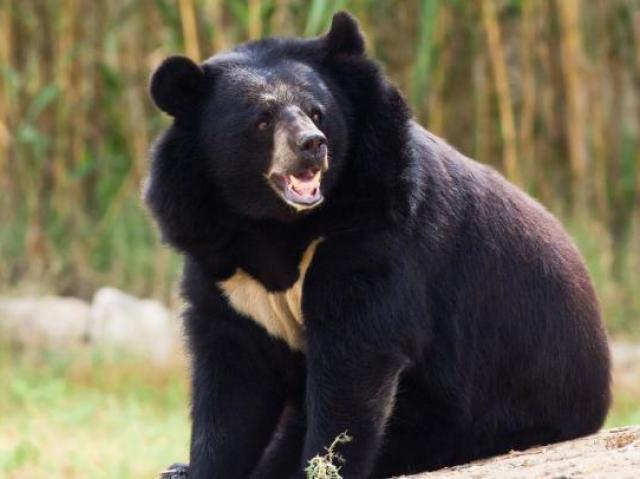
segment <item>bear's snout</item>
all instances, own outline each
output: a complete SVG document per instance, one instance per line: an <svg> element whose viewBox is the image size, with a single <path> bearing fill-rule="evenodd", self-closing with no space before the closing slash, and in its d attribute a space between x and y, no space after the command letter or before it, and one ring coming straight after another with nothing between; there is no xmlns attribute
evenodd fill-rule
<svg viewBox="0 0 640 479"><path fill-rule="evenodd" d="M319 131L313 131L302 134L297 143L298 154L303 161L309 163L309 168L323 169L327 153L327 140L323 133Z"/></svg>
<svg viewBox="0 0 640 479"><path fill-rule="evenodd" d="M274 135L274 150L272 167L280 172L299 176L308 170L327 172L328 167L328 143L327 138L310 117L305 114L300 108L293 106L284 109L282 113Z"/></svg>
<svg viewBox="0 0 640 479"><path fill-rule="evenodd" d="M283 200L297 210L307 209L319 205L323 199L321 188L322 174L329 169L328 154L328 142L326 137L313 120L299 108L295 106L285 107L279 116L274 132L273 151L271 163L267 178L271 185Z"/></svg>

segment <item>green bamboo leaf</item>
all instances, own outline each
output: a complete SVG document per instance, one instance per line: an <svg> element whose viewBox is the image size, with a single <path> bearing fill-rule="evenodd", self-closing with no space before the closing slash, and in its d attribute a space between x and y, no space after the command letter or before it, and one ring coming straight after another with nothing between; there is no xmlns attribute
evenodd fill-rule
<svg viewBox="0 0 640 479"><path fill-rule="evenodd" d="M326 15L330 3L326 0L312 0L307 19L304 35L307 36L317 35L323 27L322 22Z"/></svg>
<svg viewBox="0 0 640 479"><path fill-rule="evenodd" d="M235 1L227 3L233 15L240 23L244 31L248 30L249 20L249 15L248 2L244 1L242 2Z"/></svg>
<svg viewBox="0 0 640 479"><path fill-rule="evenodd" d="M28 109L26 117L28 121L34 121L46 107L52 103L56 99L60 92L59 87L55 84L49 84L41 90L32 102Z"/></svg>
<svg viewBox="0 0 640 479"><path fill-rule="evenodd" d="M19 143L27 145L30 145L39 150L45 147L49 144L49 140L48 136L44 134L37 128L33 124L25 123L18 128L16 132L16 138Z"/></svg>

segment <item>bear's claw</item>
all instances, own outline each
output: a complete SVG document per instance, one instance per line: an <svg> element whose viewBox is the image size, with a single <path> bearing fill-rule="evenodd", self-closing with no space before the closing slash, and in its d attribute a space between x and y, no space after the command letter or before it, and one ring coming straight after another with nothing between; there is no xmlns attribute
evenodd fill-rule
<svg viewBox="0 0 640 479"><path fill-rule="evenodd" d="M187 464L178 463L170 465L165 471L160 472L160 479L188 479L189 475L189 467Z"/></svg>

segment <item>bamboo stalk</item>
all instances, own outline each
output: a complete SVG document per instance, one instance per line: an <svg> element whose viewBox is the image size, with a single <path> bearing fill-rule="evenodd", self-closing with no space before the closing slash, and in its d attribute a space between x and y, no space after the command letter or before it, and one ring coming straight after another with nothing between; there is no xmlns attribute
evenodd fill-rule
<svg viewBox="0 0 640 479"><path fill-rule="evenodd" d="M55 194L55 187L64 175L64 163L59 166L57 162L45 161L51 153L51 145L46 145L40 148L31 148L30 155L32 157L34 169L29 173L32 179L31 195L33 208L30 212L29 217L30 227L27 234L26 243L29 259L33 258L33 262L28 263L33 277L39 277L50 273L52 250L50 243L51 239L47 234L48 214L49 204L58 205L60 196ZM55 82L56 60L53 56L53 39L55 34L52 26L47 23L53 11L52 5L36 3L35 10L37 22L30 31L30 38L36 43L39 56L39 62L43 67L36 76L32 98L44 88ZM49 134L51 138L56 130L56 123L53 109L47 108L38 115L36 125L39 130Z"/></svg>
<svg viewBox="0 0 640 479"><path fill-rule="evenodd" d="M535 146L533 129L534 125L536 101L536 85L533 60L536 41L535 19L538 14L534 0L523 0L522 5L521 27L522 31L520 46L521 69L522 106L521 110L519 136L521 157L521 167L524 177L533 179L532 173L536 167L535 162ZM530 184L535 182L529 180Z"/></svg>
<svg viewBox="0 0 640 479"><path fill-rule="evenodd" d="M138 185L143 178L150 142L147 129L145 123L145 115L143 101L145 96L141 83L137 82L129 85L125 93L126 103L128 107L129 114L127 115L128 129L127 141L129 145L129 150L132 158L131 162L132 186L137 189ZM136 72L136 60L144 55L140 43L139 37L136 35L137 29L133 29L127 36L125 46L122 53L122 62L133 77Z"/></svg>
<svg viewBox="0 0 640 479"><path fill-rule="evenodd" d="M607 171L606 163L608 155L606 136L606 127L605 98L603 94L606 90L605 78L606 74L604 66L606 62L606 32L604 23L597 23L595 33L597 40L594 55L596 60L590 67L590 73L587 83L590 101L588 106L590 119L588 132L591 139L594 163L593 188L595 204L599 216L604 222L608 215L607 186ZM606 18L606 0L598 0L595 5L597 18Z"/></svg>
<svg viewBox="0 0 640 479"><path fill-rule="evenodd" d="M179 0L179 7L182 29L183 36L185 43L185 49L186 55L198 62L201 58L200 49L198 39L198 32L196 18L195 8L193 0Z"/></svg>
<svg viewBox="0 0 640 479"><path fill-rule="evenodd" d="M624 192L621 186L623 181L622 148L620 139L623 122L620 112L623 111L625 98L624 93L624 71L623 64L618 56L619 51L609 56L609 69L611 73L612 89L612 114L607 124L607 138L610 143L608 171L610 214L607 219L611 241L612 260L611 265L611 273L614 280L618 283L622 283L626 238L626 223L629 219L626 213Z"/></svg>
<svg viewBox="0 0 640 479"><path fill-rule="evenodd" d="M428 104L429 112L429 127L435 134L444 135L444 116L445 112L444 97L444 89L446 82L446 74L449 69L452 56L452 50L447 47L446 43L450 27L451 13L450 8L444 7L440 9L437 24L435 35L435 40L439 53L439 58L434 70L432 84L429 90L429 100Z"/></svg>
<svg viewBox="0 0 640 479"><path fill-rule="evenodd" d="M426 97L425 93L431 68L433 40L433 36L435 28L435 20L438 16L439 4L439 0L421 0L420 5L419 35L417 53L415 60L414 72L412 82L410 96L412 104L417 108L422 109Z"/></svg>
<svg viewBox="0 0 640 479"><path fill-rule="evenodd" d="M211 37L210 41L214 52L219 52L223 50L227 47L227 42L225 34L223 12L221 0L206 0L205 7L206 17L211 19L211 23L213 27L212 37Z"/></svg>
<svg viewBox="0 0 640 479"><path fill-rule="evenodd" d="M69 156L73 139L77 133L74 128L74 116L69 110L77 108L77 90L72 86L71 54L74 43L74 21L78 18L75 14L76 0L64 0L62 10L66 14L60 14L59 31L55 33L59 40L56 45L56 53L53 59L54 80L60 91L64 101L57 102L55 110L54 141L53 149L51 197L53 205L60 211L68 210L65 200L67 187L67 170L74 161Z"/></svg>
<svg viewBox="0 0 640 479"><path fill-rule="evenodd" d="M10 187L8 166L11 137L10 130L10 111L8 85L5 84L4 78L0 78L0 188L7 193ZM11 66L12 36L12 27L11 23L12 9L12 2L8 0L4 7L0 7L0 64L9 67Z"/></svg>
<svg viewBox="0 0 640 479"><path fill-rule="evenodd" d="M295 33L290 30L291 26L289 18L289 0L275 0L274 4L275 11L271 18L270 25L270 32L278 32L278 34L283 34L287 33L291 34Z"/></svg>
<svg viewBox="0 0 640 479"><path fill-rule="evenodd" d="M555 193L554 177L549 176L549 171L557 170L557 165L554 164L557 154L554 145L560 128L555 110L557 104L553 57L552 52L556 47L556 40L552 32L552 26L545 20L551 17L552 13L548 1L537 5L543 20L540 26L540 41L536 43L535 52L536 63L540 71L541 81L538 90L538 115L542 131L539 137L534 138L535 147L538 155L538 166L535 170L535 176L539 189L540 198L547 204L557 203L556 199L559 195Z"/></svg>
<svg viewBox="0 0 640 479"><path fill-rule="evenodd" d="M502 46L501 33L497 18L496 8L493 0L482 0L482 19L487 38L497 97L499 109L501 131L503 143L503 167L508 178L517 183L521 183L517 151L515 122L512 107L512 103L504 52Z"/></svg>
<svg viewBox="0 0 640 479"><path fill-rule="evenodd" d="M598 79L603 73L599 68L592 73L593 77L590 90L590 95L593 99L590 109L590 127L589 131L593 150L594 165L593 188L595 203L598 214L601 219L606 219L608 210L606 173L607 143L605 136L605 115L602 102L597 96L602 93L604 86L602 80Z"/></svg>
<svg viewBox="0 0 640 479"><path fill-rule="evenodd" d="M248 0L248 27L249 39L259 39L262 34L262 21L261 14L262 4L261 0Z"/></svg>
<svg viewBox="0 0 640 479"><path fill-rule="evenodd" d="M560 48L562 59L562 71L564 83L564 95L566 100L565 117L565 123L571 172L573 206L583 210L586 205L586 181L587 155L585 137L584 97L581 70L582 49L580 44L579 13L581 8L580 0L556 0L556 6L561 29Z"/></svg>
<svg viewBox="0 0 640 479"><path fill-rule="evenodd" d="M4 78L0 78L0 190L4 192L0 197L0 221L4 225L8 225L12 220L11 203L15 195L13 182L10 180L9 157L12 146L12 138L10 134L10 108L8 87ZM4 5L0 7L0 65L12 67L11 58L13 33L12 28L12 0L7 0ZM0 262L0 284L9 284L9 277L14 262L5 261ZM2 250L4 245L0 244Z"/></svg>
<svg viewBox="0 0 640 479"><path fill-rule="evenodd" d="M82 162L85 142L85 133L90 120L85 115L86 96L82 89L85 79L83 74L82 65L87 56L83 54L87 45L77 40L85 37L86 21L80 19L78 12L80 8L80 0L66 0L67 4L62 16L67 17L68 21L63 32L66 44L59 54L57 68L58 72L65 70L59 76L63 79L61 100L57 102L58 111L60 120L67 128L65 133L66 141L58 146L56 154L59 158L60 163L66 167L62 175L57 178L58 182L54 185L54 189L57 208L67 217L70 224L77 225L81 221L78 209L73 207L74 203L81 194L81 187L79 183L72 181L70 177Z"/></svg>
<svg viewBox="0 0 640 479"><path fill-rule="evenodd" d="M486 59L483 54L479 54L473 59L472 76L472 83L474 95L473 101L474 107L474 157L481 162L488 163L490 160L490 148L491 138L490 125L492 121L487 92L487 71Z"/></svg>

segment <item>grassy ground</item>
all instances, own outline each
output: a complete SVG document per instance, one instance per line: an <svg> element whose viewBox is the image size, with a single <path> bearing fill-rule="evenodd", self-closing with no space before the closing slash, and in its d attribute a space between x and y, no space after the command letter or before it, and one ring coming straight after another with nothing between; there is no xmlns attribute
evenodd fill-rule
<svg viewBox="0 0 640 479"><path fill-rule="evenodd" d="M0 355L0 477L10 479L55 478L128 479L156 478L160 469L175 460L187 458L188 430L188 408L185 372L182 367L171 370L151 370L142 363L125 360L116 365L104 363L87 355L72 358L50 355L35 357L17 356L4 350Z"/></svg>
<svg viewBox="0 0 640 479"><path fill-rule="evenodd" d="M188 390L185 367L180 364L165 370L150 370L146 364L124 359L116 364L104 362L88 353L76 355L44 354L23 355L9 347L1 347L0 353L0 477L8 479L65 479L82 478L99 479L156 478L159 470L172 462L186 459L188 439ZM635 391L618 391L616 403L606 426L640 423L640 398Z"/></svg>

